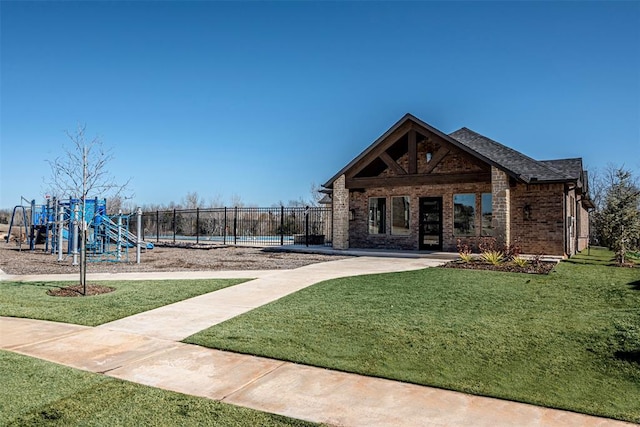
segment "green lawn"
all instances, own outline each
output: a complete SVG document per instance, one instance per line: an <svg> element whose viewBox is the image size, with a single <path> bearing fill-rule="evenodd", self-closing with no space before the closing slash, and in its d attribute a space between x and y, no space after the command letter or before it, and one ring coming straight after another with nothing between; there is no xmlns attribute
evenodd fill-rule
<svg viewBox="0 0 640 427"><path fill-rule="evenodd" d="M0 282L0 316L20 317L94 326L146 311L244 282L249 279L216 279L214 280L188 280L172 281L168 280L146 281L115 281L103 282L104 285L116 288L114 292L99 295L83 297L54 297L47 295L47 290L75 283L51 283L33 282L29 283L7 282Z"/></svg>
<svg viewBox="0 0 640 427"><path fill-rule="evenodd" d="M602 247L591 247L590 249L584 250L580 253L575 255L564 262L576 264L603 265L614 266L616 263L616 259L614 253ZM636 252L627 252L627 262L632 262L636 264L640 264L640 258Z"/></svg>
<svg viewBox="0 0 640 427"><path fill-rule="evenodd" d="M563 262L549 276L433 268L409 272L344 278L318 284L187 338L184 342L387 378L639 422L640 416L640 269L574 264Z"/></svg>
<svg viewBox="0 0 640 427"><path fill-rule="evenodd" d="M145 386L78 370L0 350L0 371L2 375L2 386L0 390L0 426L70 426L74 425L93 426L140 425L157 426L310 426L314 424L205 399Z"/></svg>

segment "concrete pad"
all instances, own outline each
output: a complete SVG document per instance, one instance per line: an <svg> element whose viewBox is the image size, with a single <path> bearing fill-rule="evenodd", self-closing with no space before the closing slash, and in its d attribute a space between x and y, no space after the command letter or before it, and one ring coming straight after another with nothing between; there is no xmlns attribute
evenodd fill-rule
<svg viewBox="0 0 640 427"><path fill-rule="evenodd" d="M568 426L630 425L625 423L563 411L496 399L468 395L461 393L305 366L287 363L223 400L224 402L296 418L335 425L358 426Z"/></svg>
<svg viewBox="0 0 640 427"><path fill-rule="evenodd" d="M274 370L286 362L208 349L193 345L182 344L170 350L114 370L107 374L110 376L168 390L219 400Z"/></svg>
<svg viewBox="0 0 640 427"><path fill-rule="evenodd" d="M105 372L130 363L155 353L168 350L175 347L176 343L168 341L158 340L133 334L94 328L90 328L54 340L23 346L15 349L16 352L84 370L94 372Z"/></svg>
<svg viewBox="0 0 640 427"><path fill-rule="evenodd" d="M86 326L76 325L54 322L21 318L0 317L0 348L7 349L11 349L26 345L40 343L60 338L77 332L86 330L91 328Z"/></svg>

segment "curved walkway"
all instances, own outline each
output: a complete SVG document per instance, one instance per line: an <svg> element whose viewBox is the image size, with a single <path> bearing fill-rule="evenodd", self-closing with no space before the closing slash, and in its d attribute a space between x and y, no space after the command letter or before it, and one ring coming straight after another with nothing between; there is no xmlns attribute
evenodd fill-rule
<svg viewBox="0 0 640 427"><path fill-rule="evenodd" d="M323 280L353 275L417 269L440 264L442 260L361 257L315 264L292 270L262 273L260 278L238 285L96 327L89 327L26 319L0 317L0 348L85 370L144 384L310 421L349 426L616 426L632 425L622 422L536 406L329 370L258 357L227 352L176 342L198 331ZM108 275L114 279L123 280L121 275Z"/></svg>

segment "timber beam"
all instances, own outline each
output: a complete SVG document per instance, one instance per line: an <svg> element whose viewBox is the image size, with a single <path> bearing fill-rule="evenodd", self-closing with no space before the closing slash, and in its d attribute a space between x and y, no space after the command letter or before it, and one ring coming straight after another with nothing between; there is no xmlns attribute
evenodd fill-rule
<svg viewBox="0 0 640 427"><path fill-rule="evenodd" d="M455 184L464 183L491 182L491 174L487 172L477 172L473 173L447 174L409 174L401 176L383 177L349 178L346 181L346 188L352 189L361 188L391 187L404 186L429 185Z"/></svg>

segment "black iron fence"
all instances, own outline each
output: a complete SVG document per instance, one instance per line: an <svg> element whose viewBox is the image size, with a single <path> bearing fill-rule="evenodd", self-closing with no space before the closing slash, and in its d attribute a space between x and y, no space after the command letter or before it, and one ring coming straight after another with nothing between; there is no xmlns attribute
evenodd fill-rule
<svg viewBox="0 0 640 427"><path fill-rule="evenodd" d="M182 209L142 212L142 239L148 242L165 242L180 243L185 242L233 245L268 246L279 245L332 245L332 222L331 209L322 207L284 207L262 208L235 207L231 208Z"/></svg>

